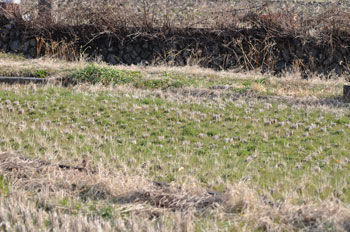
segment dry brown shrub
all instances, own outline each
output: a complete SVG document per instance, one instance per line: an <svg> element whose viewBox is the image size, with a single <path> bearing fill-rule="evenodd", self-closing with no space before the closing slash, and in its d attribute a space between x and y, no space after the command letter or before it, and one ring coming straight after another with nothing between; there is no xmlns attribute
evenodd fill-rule
<svg viewBox="0 0 350 232"><path fill-rule="evenodd" d="M324 72L317 67L321 66L329 71L334 70L337 74L349 71L348 62L339 51L348 51L350 22L349 17L350 5L342 2L332 3L279 2L266 0L258 1L239 1L211 0L189 1L151 0L135 1L117 0L99 1L93 0L53 1L52 18L48 20L38 14L36 1L27 0L23 5L23 14L31 14L30 21L25 21L18 17L19 25L25 28L28 36L42 38L49 44L39 51L40 55L51 55L57 53L57 57L75 60L84 52L92 56L100 56L90 47L98 47L102 40L107 38L117 42L120 46L140 40L160 41L168 45L175 41L186 45L173 48L167 47L165 52L155 52L154 64L158 64L199 65L216 69L241 68L245 70L260 69L264 72L273 70L275 74L280 74L282 69L295 69L305 77L316 72ZM213 54L203 48L196 51L197 43L204 46L209 36L212 43L220 44L221 54ZM323 60L311 56L312 50L321 48L326 51L323 55L335 58L323 65ZM188 47L191 53L182 60L182 56ZM182 38L192 38L189 44ZM288 54L282 56L280 52Z"/></svg>

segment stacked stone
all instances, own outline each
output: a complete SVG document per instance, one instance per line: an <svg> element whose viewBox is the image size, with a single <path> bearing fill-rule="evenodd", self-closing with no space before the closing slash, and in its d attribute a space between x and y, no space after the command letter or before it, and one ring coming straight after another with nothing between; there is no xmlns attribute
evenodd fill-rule
<svg viewBox="0 0 350 232"><path fill-rule="evenodd" d="M277 74L287 70L292 70L298 61L302 63L302 71L311 72L328 76L332 74L339 75L346 71L346 60L350 60L350 51L346 49L336 49L324 47L313 43L303 44L300 40L292 38L291 39L277 42L272 52L264 54L262 52L250 57L252 59L247 61L247 54L251 53L251 43L248 43L248 38L240 44L233 39L228 47L226 38L209 38L204 35L203 38L190 39L186 38L181 38L177 41L172 40L168 42L159 40L150 40L146 38L135 41L122 42L109 39L101 40L97 44L102 44L95 53L108 63L113 65L118 64L125 64L129 65L133 64L168 63L175 65L181 66L195 63L205 67L216 69L230 69L243 67L248 69L257 68L265 68ZM263 39L253 46L257 47L262 46ZM244 67L247 63L251 63L249 67Z"/></svg>
<svg viewBox="0 0 350 232"><path fill-rule="evenodd" d="M151 42L146 40L136 41L132 41L126 44L123 44L119 41L113 42L109 39L106 39L98 49L97 55L101 55L103 60L104 60L108 63L115 65L116 64L125 64L129 65L134 64L148 64L152 62L153 57L152 55L157 51L162 52L156 45L155 41Z"/></svg>
<svg viewBox="0 0 350 232"><path fill-rule="evenodd" d="M37 57L37 42L35 38L33 38L28 40L23 43L22 52L26 59L27 57L28 59Z"/></svg>
<svg viewBox="0 0 350 232"><path fill-rule="evenodd" d="M2 27L0 33L0 48L1 48L3 52L8 52L15 53L19 52L21 45L21 31L16 28L14 23L9 23Z"/></svg>
<svg viewBox="0 0 350 232"><path fill-rule="evenodd" d="M259 68L266 71L271 71L278 74L284 71L293 70L300 63L299 67L304 74L313 73L320 74L326 77L333 75L339 75L349 72L350 62L350 49L346 46L341 46L349 43L343 40L341 44L334 47L327 45L318 44L317 41L310 40L305 44L302 38L287 38L280 39L276 38L268 43L273 45L269 51L265 49L265 39L261 34L246 30L244 33L228 33L223 36L217 35L204 30L199 34L192 34L189 32L185 35L180 34L169 38L160 38L140 37L136 40L125 38L123 40L115 38L101 38L89 45L91 48L87 53L92 57L100 56L105 61L113 65L118 64L155 64L166 63L181 66L191 64L197 64L201 66L216 69L234 69L238 68L247 69ZM43 53L37 51L37 43L36 38L27 31L23 31L12 22L10 22L0 27L0 48L3 52L12 53L21 53L27 58L34 58ZM252 51L252 46L257 49ZM79 45L76 45L79 51Z"/></svg>
<svg viewBox="0 0 350 232"><path fill-rule="evenodd" d="M9 53L21 53L27 58L33 58L37 57L37 48L36 50L37 43L35 38L29 39L24 39L23 32L18 28L16 26L14 22L10 22L1 28L0 29L0 49L2 52Z"/></svg>

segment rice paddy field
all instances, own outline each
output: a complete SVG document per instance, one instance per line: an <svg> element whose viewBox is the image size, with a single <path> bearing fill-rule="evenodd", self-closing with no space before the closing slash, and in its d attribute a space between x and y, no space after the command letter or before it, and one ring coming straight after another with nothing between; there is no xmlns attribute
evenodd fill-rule
<svg viewBox="0 0 350 232"><path fill-rule="evenodd" d="M4 231L350 231L350 159L349 155L350 105L342 100L343 77L336 80L300 79L297 74L288 74L280 78L254 73L217 72L196 67L173 67L109 66L101 63L67 62L45 58L29 60L16 56L1 54L0 73L7 76L37 76L56 80L69 79L74 85L65 86L53 82L47 85L0 85L0 229Z"/></svg>

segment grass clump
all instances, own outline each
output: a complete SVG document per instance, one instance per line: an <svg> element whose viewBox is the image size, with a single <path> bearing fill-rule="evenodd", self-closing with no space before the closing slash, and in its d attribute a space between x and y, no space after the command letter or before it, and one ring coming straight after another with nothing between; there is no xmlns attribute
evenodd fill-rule
<svg viewBox="0 0 350 232"><path fill-rule="evenodd" d="M46 78L49 74L50 73L46 70L40 69L38 70L36 70L32 72L32 75L37 78Z"/></svg>
<svg viewBox="0 0 350 232"><path fill-rule="evenodd" d="M38 69L31 67L22 68L24 67L18 68L13 68L5 66L1 66L0 69L0 74L1 76L12 77L28 77L43 78L47 78L53 74L56 72L54 70L44 69Z"/></svg>
<svg viewBox="0 0 350 232"><path fill-rule="evenodd" d="M93 64L90 64L74 72L72 75L73 82L87 82L85 83L95 84L99 83L105 85L122 85L131 83L134 87L144 89L155 89L178 88L182 87L185 85L184 81L173 79L163 78L151 79L147 79L143 77L140 71L132 71L120 70L110 67L104 67ZM40 70L37 71L38 76L43 75L43 73L39 72Z"/></svg>
<svg viewBox="0 0 350 232"><path fill-rule="evenodd" d="M93 84L102 83L100 84L108 85L113 84L111 85L126 84L132 82L136 79L141 79L141 73L137 71L127 71L114 69L114 68L98 66L94 64L90 64L83 68L78 70L72 74L73 80L80 82L85 82Z"/></svg>

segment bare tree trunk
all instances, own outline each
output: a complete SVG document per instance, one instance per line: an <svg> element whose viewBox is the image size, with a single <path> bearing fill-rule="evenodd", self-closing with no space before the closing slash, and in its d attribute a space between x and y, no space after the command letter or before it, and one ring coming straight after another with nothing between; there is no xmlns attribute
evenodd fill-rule
<svg viewBox="0 0 350 232"><path fill-rule="evenodd" d="M38 0L38 15L40 19L50 21L52 20L51 9L52 11L52 0Z"/></svg>

